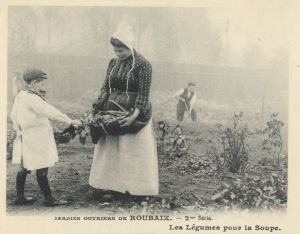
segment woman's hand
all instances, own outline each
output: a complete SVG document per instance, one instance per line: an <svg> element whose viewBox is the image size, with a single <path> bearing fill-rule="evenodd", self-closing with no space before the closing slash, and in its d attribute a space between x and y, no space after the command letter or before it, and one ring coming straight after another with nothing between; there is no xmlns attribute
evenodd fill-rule
<svg viewBox="0 0 300 234"><path fill-rule="evenodd" d="M120 120L119 122L120 122L121 127L127 127L131 126L138 116L140 112L138 108L135 108L133 114L131 116L125 117L126 118Z"/></svg>
<svg viewBox="0 0 300 234"><path fill-rule="evenodd" d="M133 123L135 120L136 119L132 116L129 116L124 118L120 120L119 121L119 122L122 128L123 127L130 127Z"/></svg>

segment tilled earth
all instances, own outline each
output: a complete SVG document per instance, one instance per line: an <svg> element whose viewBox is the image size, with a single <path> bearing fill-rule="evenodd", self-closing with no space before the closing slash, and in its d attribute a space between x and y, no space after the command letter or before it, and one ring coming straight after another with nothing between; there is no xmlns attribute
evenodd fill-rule
<svg viewBox="0 0 300 234"><path fill-rule="evenodd" d="M115 193L95 189L89 186L88 181L89 174L92 162L92 157L94 145L88 140L86 145L82 146L77 138L68 144L62 144L58 145L58 149L60 161L54 167L49 169L49 179L52 190L55 197L68 201L67 205L51 208L43 206L43 196L38 186L34 172L28 175L25 190L26 196L31 196L36 200L33 204L25 206L16 206L12 204L15 198L15 179L18 169L18 165L12 165L10 160L7 161L7 211L9 215L32 214L45 214L61 212L101 212L110 213L147 212L151 213L158 212L171 212L201 210L209 211L209 207L214 207L216 202L212 198L220 189L222 185L228 178L220 177L211 165L211 160L196 167L190 163L206 160L208 159L210 147L215 141L215 135L213 126L196 126L193 124L186 124L184 128L188 134L187 140L187 144L189 148L188 153L180 157L169 155L167 147L160 147L159 137L157 137L158 141L159 176L160 188L160 195L155 197L130 197ZM258 145L259 138L249 139L253 146ZM263 156L256 152L252 152L256 158L252 162ZM112 194L114 198L107 198L106 194ZM196 130L201 128L201 132Z"/></svg>
<svg viewBox="0 0 300 234"><path fill-rule="evenodd" d="M81 146L75 138L74 142L58 146L59 156L60 160L55 166L49 170L49 177L50 183L54 196L69 201L68 205L57 208L47 208L43 206L43 197L37 183L34 171L27 176L26 186L25 191L27 196L34 197L36 200L33 205L21 206L12 205L15 198L15 178L18 169L18 165L12 165L10 160L7 161L7 212L13 214L22 213L27 211L40 212L47 210L64 209L68 210L79 209L98 209L117 212L142 208L145 203L153 204L153 209L171 209L169 202L177 198L182 205L192 205L197 199L197 197L209 197L218 186L210 181L202 180L191 175L179 175L179 169L185 159L176 157L172 158L164 154L159 154L159 168L160 194L158 197L130 198L121 196L117 199L111 201L105 199L106 191L99 191L89 186L88 181L89 174L92 162L93 145L89 143L85 146ZM174 202L174 209L176 205Z"/></svg>

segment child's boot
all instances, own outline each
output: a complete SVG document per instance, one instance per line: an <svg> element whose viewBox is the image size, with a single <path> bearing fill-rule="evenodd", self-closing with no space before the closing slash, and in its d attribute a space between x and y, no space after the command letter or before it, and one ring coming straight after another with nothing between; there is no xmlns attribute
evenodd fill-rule
<svg viewBox="0 0 300 234"><path fill-rule="evenodd" d="M27 170L26 169L22 169L24 170L19 171L16 178L16 183L17 197L14 203L16 205L25 205L29 204L33 202L33 198L29 197L25 198L24 193L25 187L25 183L27 174Z"/></svg>
<svg viewBox="0 0 300 234"><path fill-rule="evenodd" d="M52 195L48 180L47 175L47 173L44 173L40 171L38 172L37 170L37 180L40 187L43 193L45 198L44 205L47 206L51 207L54 206L64 205L68 203L67 201L63 201L53 198Z"/></svg>

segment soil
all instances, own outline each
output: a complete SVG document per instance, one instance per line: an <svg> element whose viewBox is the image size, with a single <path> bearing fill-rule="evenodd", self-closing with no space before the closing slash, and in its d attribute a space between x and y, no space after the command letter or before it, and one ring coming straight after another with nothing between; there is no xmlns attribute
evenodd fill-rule
<svg viewBox="0 0 300 234"><path fill-rule="evenodd" d="M16 192L15 185L15 179L18 169L18 165L12 165L10 160L7 161L7 213L10 215L29 214L45 214L61 212L83 212L88 213L93 211L111 213L141 211L145 205L152 208L147 210L156 211L167 212L176 210L177 208L186 209L197 206L197 204L210 203L212 197L226 179L211 175L205 172L205 168L198 169L203 171L203 176L197 176L192 173L181 173L182 170L192 158L197 160L205 156L215 140L214 126L201 124L184 123L183 127L187 136L187 142L189 149L189 153L181 157L171 156L163 149L160 149L158 154L159 164L159 172L160 192L159 196L153 197L130 197L120 194L101 190L97 190L88 185L88 179L92 161L92 155L94 146L88 137L86 145L82 146L77 138L67 144L58 144L59 161L54 167L49 169L49 179L52 190L55 197L68 201L68 205L48 208L43 205L43 197L36 180L35 171L28 175L26 183L25 194L35 199L34 204L23 206L17 206L13 204ZM248 140L252 147L252 157L250 164L265 156L261 152L259 145L259 137L253 137ZM108 198L106 194L113 194L114 198ZM196 144L193 139L196 137L198 140ZM157 137L158 145L160 144L159 137Z"/></svg>
<svg viewBox="0 0 300 234"><path fill-rule="evenodd" d="M12 205L15 198L15 179L18 169L18 165L12 165L10 160L7 161L7 212L11 214L21 213L30 211L35 212L39 212L47 210L53 211L57 209L71 210L76 209L96 209L104 203L110 203L108 209L116 211L120 209L110 209L114 206L123 208L130 207L136 204L140 204L143 199L138 201L135 199L116 199L116 201L107 201L103 200L103 196L106 192L97 190L89 186L88 181L89 174L92 162L93 145L89 140L85 146L80 145L79 140L75 138L71 143L58 145L59 161L55 166L49 170L49 179L52 190L55 197L69 201L68 205L61 207L49 208L43 207L43 197L36 180L35 171L31 172L27 177L25 190L26 196L32 197L36 200L33 205L21 206ZM211 196L218 186L215 182L199 179L191 175L178 175L179 169L186 159L183 158L171 157L166 154L159 153L159 169L160 195L152 199L159 202L163 199L171 199L181 194L188 193L194 193L198 196L207 198ZM195 198L187 198L181 203L192 203ZM205 152L204 147L198 147L198 153ZM112 203L121 202L122 204L117 205ZM146 201L151 198L143 198Z"/></svg>

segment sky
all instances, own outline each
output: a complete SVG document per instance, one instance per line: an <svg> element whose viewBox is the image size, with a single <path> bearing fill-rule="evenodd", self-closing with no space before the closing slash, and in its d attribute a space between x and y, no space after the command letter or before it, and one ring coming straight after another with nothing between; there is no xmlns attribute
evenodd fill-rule
<svg viewBox="0 0 300 234"><path fill-rule="evenodd" d="M226 41L226 24L228 24L227 42L229 47L229 57L232 59L238 59L247 46L251 45L256 46L261 49L266 56L272 56L274 49L280 48L284 49L288 49L289 45L287 18L285 13L287 6L277 5L275 6L268 6L268 8L262 7L248 7L236 9L232 8L211 8L207 9L206 14L213 26L220 31L223 41ZM230 52L234 56L230 56Z"/></svg>
<svg viewBox="0 0 300 234"><path fill-rule="evenodd" d="M262 64L267 64L279 49L287 49L289 45L287 18L287 7L281 4L266 7L262 6L256 8L248 5L243 8L170 8L146 8L145 15L141 14L141 9L137 8L74 7L39 7L11 8L10 14L9 41L17 41L11 48L16 48L26 40L23 34L28 34L27 38L34 38L35 48L45 53L79 55L112 56L112 52L105 49L109 46L108 37L124 17L142 20L142 43L138 46L150 59L184 63L190 63L216 65L243 66L248 55ZM97 40L102 42L102 48L95 48ZM49 43L49 24L51 33ZM152 30L156 26L161 30ZM158 39L162 42L157 44ZM160 46L164 41L165 45Z"/></svg>

